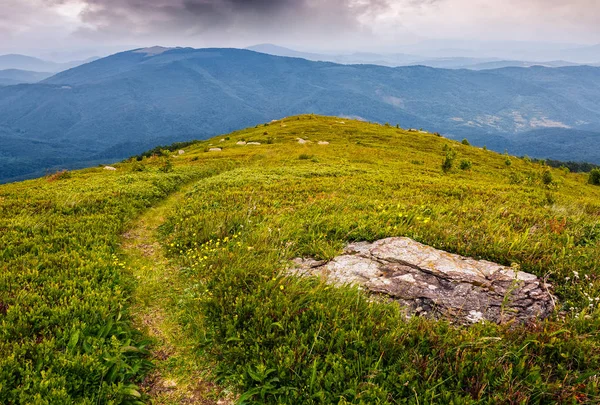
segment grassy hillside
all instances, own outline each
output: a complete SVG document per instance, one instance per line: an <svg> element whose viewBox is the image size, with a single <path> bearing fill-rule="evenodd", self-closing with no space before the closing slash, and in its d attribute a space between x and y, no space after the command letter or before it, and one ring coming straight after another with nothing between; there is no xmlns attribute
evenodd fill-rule
<svg viewBox="0 0 600 405"><path fill-rule="evenodd" d="M137 310L130 298L153 272L141 269L118 239L143 210L166 198L165 221L154 236L162 245L176 278L154 288L179 291L170 315L193 346L184 362L215 365L211 378L239 393L240 403L490 403L599 403L600 325L598 262L600 255L600 187L587 184L587 177L466 145L429 134L336 118L300 115L192 145L179 157L155 157L119 164L115 172L96 168L0 187L0 337L0 403L118 403L149 400L136 386L148 370L145 349L153 350L131 326ZM282 272L295 256L333 258L348 241L373 240L391 236L408 236L436 248L514 266L547 279L555 288L559 306L551 319L526 325L477 325L465 327L419 318L406 320L396 304L369 301L362 292L352 288L332 288L318 280L289 278ZM170 201L168 194L187 183L184 195ZM448 155L456 156L448 172L442 171L442 162ZM258 141L262 145L236 145L240 141ZM300 145L298 137L312 142Z"/></svg>

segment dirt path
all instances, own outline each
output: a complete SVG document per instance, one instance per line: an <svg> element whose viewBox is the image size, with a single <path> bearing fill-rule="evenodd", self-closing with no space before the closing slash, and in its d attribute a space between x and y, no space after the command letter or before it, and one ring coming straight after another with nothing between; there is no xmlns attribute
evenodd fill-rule
<svg viewBox="0 0 600 405"><path fill-rule="evenodd" d="M172 195L161 204L150 209L134 223L131 229L123 235L122 252L137 281L137 286L132 298L131 310L135 327L154 341L150 348L156 369L146 379L142 388L150 397L153 404L229 404L234 402L227 399L222 389L209 381L210 364L203 364L194 350L194 342L187 337L177 319L178 307L178 299L184 287L177 268L165 257L161 245L157 242L156 233L158 228L165 220L170 211L183 199L187 188Z"/></svg>

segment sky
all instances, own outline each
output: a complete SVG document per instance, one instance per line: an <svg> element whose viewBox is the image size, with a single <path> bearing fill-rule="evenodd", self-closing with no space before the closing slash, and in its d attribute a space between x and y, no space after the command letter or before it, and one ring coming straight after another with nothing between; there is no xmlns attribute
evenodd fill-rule
<svg viewBox="0 0 600 405"><path fill-rule="evenodd" d="M244 47L260 43L271 43L313 51L397 51L405 49L416 50L423 41L444 41L447 47L455 43L464 46L465 41L513 41L555 43L560 46L600 44L600 0L0 0L0 52L28 53L66 59L89 53L103 53L151 45L204 47L215 46Z"/></svg>

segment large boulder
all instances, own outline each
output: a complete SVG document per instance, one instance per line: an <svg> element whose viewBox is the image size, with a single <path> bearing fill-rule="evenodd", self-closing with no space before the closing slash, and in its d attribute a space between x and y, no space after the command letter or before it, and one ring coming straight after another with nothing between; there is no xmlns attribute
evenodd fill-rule
<svg viewBox="0 0 600 405"><path fill-rule="evenodd" d="M548 317L554 310L554 298L550 292L550 286L534 275L487 261L468 258L442 251L406 238L397 237L380 240L373 243L360 242L348 245L343 254L328 262L316 261L312 259L296 259L292 273L307 276L321 276L334 285L357 284L371 293L390 298L400 303L412 314L440 318L447 318L460 323L476 323L484 320L496 323L518 322L522 323Z"/></svg>

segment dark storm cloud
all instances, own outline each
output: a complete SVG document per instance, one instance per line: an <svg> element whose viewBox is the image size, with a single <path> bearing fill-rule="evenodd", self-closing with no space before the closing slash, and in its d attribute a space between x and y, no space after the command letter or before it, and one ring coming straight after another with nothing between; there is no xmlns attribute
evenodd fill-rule
<svg viewBox="0 0 600 405"><path fill-rule="evenodd" d="M86 6L81 15L82 20L88 25L88 30L100 33L115 33L125 32L141 35L150 34L187 35L192 36L214 31L218 29L220 35L252 35L259 32L271 34L301 32L308 36L319 33L365 31L365 27L360 24L360 17L366 14L385 11L388 6L387 0L198 0L84 0Z"/></svg>

